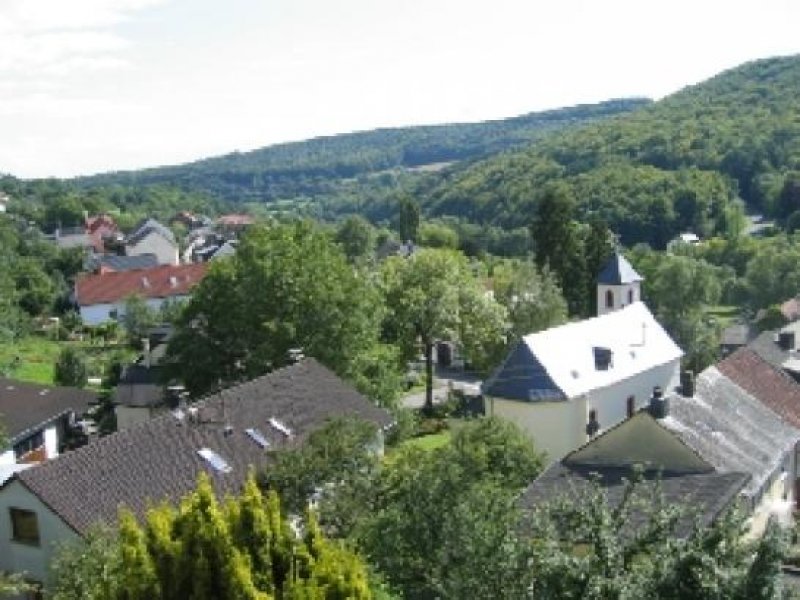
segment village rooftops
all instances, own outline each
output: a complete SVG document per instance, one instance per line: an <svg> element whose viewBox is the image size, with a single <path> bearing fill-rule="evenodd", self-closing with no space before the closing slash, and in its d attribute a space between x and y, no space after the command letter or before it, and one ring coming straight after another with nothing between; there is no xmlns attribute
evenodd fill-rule
<svg viewBox="0 0 800 600"><path fill-rule="evenodd" d="M44 386L0 377L0 422L8 437L11 445L25 438L46 425L70 413L81 415L86 412L91 405L97 402L97 394L77 388Z"/></svg>
<svg viewBox="0 0 800 600"><path fill-rule="evenodd" d="M78 277L75 284L75 294L77 303L81 306L115 303L134 295L146 298L165 298L188 295L193 287L197 285L205 275L208 266L203 263L183 265L162 265L146 269L118 272L86 275Z"/></svg>
<svg viewBox="0 0 800 600"><path fill-rule="evenodd" d="M750 349L741 348L717 364L719 371L768 407L796 428L800 429L800 385L782 370L772 365Z"/></svg>
<svg viewBox="0 0 800 600"><path fill-rule="evenodd" d="M612 385L656 366L667 364L680 358L683 354L642 302L635 302L618 310L583 321L573 322L524 337L483 387L484 395L521 401L562 400L578 397L590 391Z"/></svg>
<svg viewBox="0 0 800 600"><path fill-rule="evenodd" d="M157 233L170 242L175 244L175 237L173 232L166 226L151 218L146 218L139 223L128 236L127 241L129 245L135 245L148 235L153 232Z"/></svg>
<svg viewBox="0 0 800 600"><path fill-rule="evenodd" d="M630 481L640 477L639 489L646 494L653 494L659 488L666 505L683 508L676 532L679 537L687 537L693 532L696 517L702 525L707 525L732 503L751 477L745 472L720 472L685 444L672 432L664 428L644 409L625 421L608 430L552 465L525 490L518 501L524 513L544 504L562 498L572 502L591 492L594 484L601 488L611 509L617 507L623 498ZM646 514L636 507L628 518L623 534L632 534L645 524Z"/></svg>
<svg viewBox="0 0 800 600"><path fill-rule="evenodd" d="M621 285L643 281L643 277L637 273L628 260L620 253L616 250L597 277L597 283L605 285Z"/></svg>
<svg viewBox="0 0 800 600"><path fill-rule="evenodd" d="M175 502L193 489L201 472L207 472L218 495L239 492L251 468L267 466L271 457L267 451L290 447L303 442L307 435L331 419L341 417L360 418L382 429L393 422L388 412L377 407L313 358L298 363L212 395L189 408L176 410L102 438L88 445L13 476L5 485L17 481L35 495L76 532L83 535L96 522L115 522L119 507L124 505L140 516L149 507L163 500ZM247 430L257 431L259 439L270 444L266 449Z"/></svg>
<svg viewBox="0 0 800 600"><path fill-rule="evenodd" d="M757 495L771 476L778 471L800 438L800 432L786 422L777 414L715 367L711 366L697 376L695 393L691 397L675 394L669 397L668 415L658 421L662 425L674 433L688 446L720 472L746 472L752 476L744 491L745 495L752 498Z"/></svg>

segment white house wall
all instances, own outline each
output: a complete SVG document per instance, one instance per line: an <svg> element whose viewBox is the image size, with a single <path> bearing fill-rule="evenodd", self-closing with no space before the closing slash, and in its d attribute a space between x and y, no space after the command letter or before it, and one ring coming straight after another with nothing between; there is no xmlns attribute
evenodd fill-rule
<svg viewBox="0 0 800 600"><path fill-rule="evenodd" d="M548 464L554 462L581 445L586 439L585 431L587 410L585 398L566 401L542 402L524 402L494 398L489 398L487 404L487 412L513 422L530 436L537 450L547 452L546 460Z"/></svg>
<svg viewBox="0 0 800 600"><path fill-rule="evenodd" d="M125 299L119 302L113 303L98 304L80 307L80 312L84 325L92 326L97 325L111 321L122 319L125 313ZM148 298L144 301L148 307L154 310L159 310L165 301L176 302L181 302L185 301L190 297L187 295L181 295L168 298ZM116 319L111 316L112 311L116 311Z"/></svg>
<svg viewBox="0 0 800 600"><path fill-rule="evenodd" d="M44 440L46 455L47 459L55 458L59 453L59 433L57 424L53 423L44 430Z"/></svg>
<svg viewBox="0 0 800 600"><path fill-rule="evenodd" d="M0 466L5 465L12 465L16 463L16 459L15 452L11 449L1 452L0 453Z"/></svg>
<svg viewBox="0 0 800 600"><path fill-rule="evenodd" d="M17 481L11 481L0 489L0 571L23 572L38 581L46 582L49 571L49 563L55 554L60 543L79 539L74 531L36 497ZM12 541L12 528L10 508L18 508L36 512L39 530L40 544L35 546Z"/></svg>

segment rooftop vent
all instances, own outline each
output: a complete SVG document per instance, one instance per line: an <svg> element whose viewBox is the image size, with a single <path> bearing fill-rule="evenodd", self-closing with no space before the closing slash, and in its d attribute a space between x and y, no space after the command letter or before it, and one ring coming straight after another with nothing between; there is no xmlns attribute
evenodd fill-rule
<svg viewBox="0 0 800 600"><path fill-rule="evenodd" d="M196 452L215 470L222 473L229 473L232 471L232 467L219 454L208 448L202 448Z"/></svg>
<svg viewBox="0 0 800 600"><path fill-rule="evenodd" d="M258 429L253 428L245 429L246 434L258 445L262 448L268 448L270 445L269 441L266 438Z"/></svg>
<svg viewBox="0 0 800 600"><path fill-rule="evenodd" d="M293 434L291 429L283 423L273 417L269 419L269 424L284 435L290 438Z"/></svg>
<svg viewBox="0 0 800 600"><path fill-rule="evenodd" d="M658 386L653 388L653 393L650 402L649 411L654 418L659 419L665 418L669 413L669 403L668 399L664 397L662 389Z"/></svg>

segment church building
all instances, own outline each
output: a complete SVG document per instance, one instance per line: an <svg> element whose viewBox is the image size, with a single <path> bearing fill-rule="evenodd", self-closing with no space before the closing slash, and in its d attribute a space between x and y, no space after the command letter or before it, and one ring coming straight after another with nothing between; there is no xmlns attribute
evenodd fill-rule
<svg viewBox="0 0 800 600"><path fill-rule="evenodd" d="M679 384L681 351L641 300L641 277L620 253L616 251L597 278L598 315L593 318L569 323L523 337L483 386L487 414L494 414L514 421L531 436L538 449L546 452L550 462L558 460L601 432L623 421L648 404L654 388L658 387L668 393Z"/></svg>

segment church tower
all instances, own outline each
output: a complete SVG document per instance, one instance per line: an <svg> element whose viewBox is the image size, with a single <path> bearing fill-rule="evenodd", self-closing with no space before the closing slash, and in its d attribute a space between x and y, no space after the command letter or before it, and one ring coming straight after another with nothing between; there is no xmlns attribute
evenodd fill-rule
<svg viewBox="0 0 800 600"><path fill-rule="evenodd" d="M621 253L615 250L611 257L598 276L597 285L597 312L598 316L614 311L641 300L641 283L643 279Z"/></svg>

